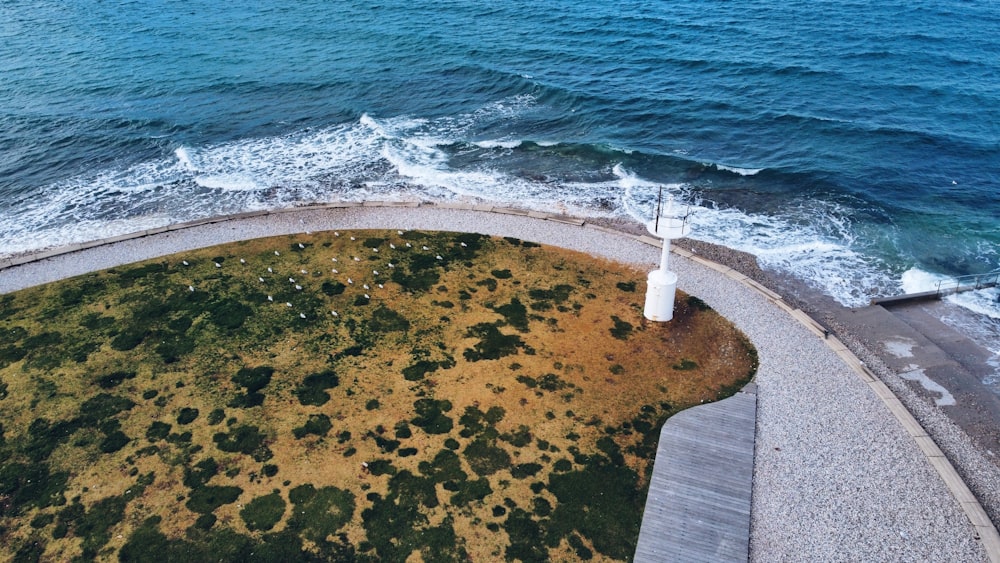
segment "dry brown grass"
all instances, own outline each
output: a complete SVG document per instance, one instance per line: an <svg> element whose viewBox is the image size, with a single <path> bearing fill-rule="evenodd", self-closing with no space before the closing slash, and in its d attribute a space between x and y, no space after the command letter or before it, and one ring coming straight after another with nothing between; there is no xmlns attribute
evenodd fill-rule
<svg viewBox="0 0 1000 563"><path fill-rule="evenodd" d="M421 507L426 527L448 524L457 536L455 551L477 561L501 558L509 546L504 516L494 516L493 509L507 502L530 511L535 498L544 498L555 508L560 502L545 486L556 460L568 459L583 468L570 450L598 456L597 440L611 435L643 494L652 461L649 448L664 418L684 408L715 399L752 374L756 359L745 338L722 317L681 293L672 323L650 323L641 318L645 272L578 253L499 239L457 238L455 234L366 231L302 235L256 240L154 260L164 270L123 283L132 266L17 293L0 319L0 334L60 332L63 344L33 351L24 349L24 337L10 344L29 353L23 360L0 362L0 375L9 395L0 404L7 460L18 460L33 419L72 420L83 400L101 391L94 380L112 371L135 371L137 376L106 392L130 398L137 406L115 417L131 441L119 451L104 455L94 447L102 436L93 428L78 429L46 458L51 469L70 472L64 495L87 506L135 487L136 475L155 473L155 481L128 503L123 520L113 525L101 553L111 557L149 516L160 516L159 530L168 537L183 538L198 516L184 507L190 491L183 483L185 468L212 456L220 465L210 484L239 486L243 491L237 502L216 508L217 524L258 539L261 532L248 532L240 515L242 505L278 489L287 502L289 490L304 483L350 490L357 501L353 519L337 533L354 547L370 539L362 514L372 493L388 497L392 475L372 475L361 464L389 459L395 471L421 475L420 463L432 460L448 438L458 441L460 457L472 438L460 436L465 408L502 408L505 414L494 428L499 435L516 434L522 425L530 430L530 443L519 447L498 439L514 464L537 463L543 467L534 477L519 479L503 468L489 476L492 494L460 507L447 502L452 493L437 485L438 507ZM12 550L32 540L42 542L46 559L64 559L80 552L73 528L63 540L52 539L52 524L36 530L26 524L40 513L59 514L61 507L27 505L1 514L3 544ZM248 455L218 451L212 437L228 424L207 425L207 414L218 407L239 424L256 424L265 435L277 476L262 477L262 463ZM81 326L87 313L113 317L118 331L138 322L133 316L139 304L159 300L185 307L160 309L151 333L133 350L116 350L110 345L116 329L89 331ZM246 409L227 406L240 391L230 378L242 367L274 367L262 405ZM506 336L515 335L524 343L514 354L470 362L467 352L480 341L469 328L490 323ZM447 434L429 434L413 424L414 402L421 397L450 402L453 427ZM307 375L332 369L340 379L325 405L302 405L293 393ZM197 346L168 364L155 348L168 331L162 326L183 316L192 321L186 332ZM426 269L440 277L425 291L396 283L391 275L411 269L416 255L439 255ZM157 442L158 452L139 456L149 424L158 420L172 424L172 432L191 431L190 444ZM240 327L227 330L212 321L211 304L227 298L245 303L251 312ZM315 414L326 414L333 424L327 436L293 437L293 430ZM371 330L373 312L391 310L409 323L405 330ZM91 338L97 347L80 363L69 357L38 361ZM519 301L525 307L527 324L519 329L496 310ZM564 537L545 550L550 559L571 560L580 556ZM404 379L403 370L420 360L442 365L415 382ZM401 422L413 432L391 452L379 446L374 435L393 440ZM201 412L194 424L178 425L175 417L184 406ZM323 282L348 281L354 282L340 295L324 294ZM64 306L72 288L89 288L72 306ZM582 532L580 540L598 559L605 557ZM203 312L189 302L195 294L207 294ZM272 531L285 530L292 504ZM363 292L371 296L369 305L354 305ZM471 480L479 477L463 459L463 469ZM399 448L416 448L416 455L400 457ZM654 427L644 432L634 426L645 419ZM377 253L363 242L381 238ZM431 552L417 548L410 555L417 560ZM359 355L342 354L358 344L364 348ZM551 391L529 383L548 380ZM380 545L366 554L385 556ZM336 439L347 430L351 440Z"/></svg>

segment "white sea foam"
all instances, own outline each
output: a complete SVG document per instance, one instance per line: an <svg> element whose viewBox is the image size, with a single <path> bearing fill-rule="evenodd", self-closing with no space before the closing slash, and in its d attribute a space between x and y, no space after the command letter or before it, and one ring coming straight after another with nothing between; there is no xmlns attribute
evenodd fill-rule
<svg viewBox="0 0 1000 563"><path fill-rule="evenodd" d="M204 216L338 200L482 199L506 205L592 216L625 213L644 222L651 217L661 184L619 166L584 172L583 178L561 179L559 174L533 175L466 150L461 147L518 149L524 142L499 136L483 140L484 132L505 127L538 104L532 96L515 96L492 103L468 113L431 119L409 116L382 118L366 113L354 122L274 136L197 147L179 146L163 158L75 178L46 188L43 195L15 209L0 212L0 252L18 252L55 244L66 244ZM757 254L762 265L800 277L847 305L863 305L873 296L898 292L898 281L889 279L879 264L857 249L849 214L827 203L804 201L768 215L717 207L699 199L699 192L684 183L663 184L666 193L692 207L693 237ZM555 146L557 141L539 141L538 146ZM608 149L612 156L624 152Z"/></svg>
<svg viewBox="0 0 1000 563"><path fill-rule="evenodd" d="M949 281L951 277L944 275L930 272L914 267L905 271L901 276L900 282L902 287L903 292L908 294L935 291L939 290L939 284Z"/></svg>
<svg viewBox="0 0 1000 563"><path fill-rule="evenodd" d="M482 148L489 149L498 148L513 149L518 147L524 142L520 140L484 140L480 141L475 141L473 144Z"/></svg>
<svg viewBox="0 0 1000 563"><path fill-rule="evenodd" d="M742 176L753 176L759 173L765 169L761 168L751 168L733 167L719 164L715 164L715 167L720 170L723 170L735 173Z"/></svg>
<svg viewBox="0 0 1000 563"><path fill-rule="evenodd" d="M682 184L661 185L676 201L690 204L691 237L748 252L756 256L762 266L795 276L847 306L862 306L878 295L894 292L894 282L879 268L879 264L852 247L853 239L849 222L837 206L816 202L787 206L782 214L752 214L733 208L722 208L703 202L689 186ZM639 221L646 222L651 218L661 184L641 178L617 165L614 172L622 189L623 209Z"/></svg>
<svg viewBox="0 0 1000 563"><path fill-rule="evenodd" d="M183 168L191 172L197 172L197 168L192 161L188 149L184 146L176 148L175 153L177 159Z"/></svg>
<svg viewBox="0 0 1000 563"><path fill-rule="evenodd" d="M976 314L1000 321L1000 304L997 300L999 289L994 287L962 292L948 295L944 298L947 302L963 308ZM901 275L901 284L904 293L918 293L950 289L954 286L953 277L926 271L914 266ZM996 352L1000 353L1000 330L997 334L998 348Z"/></svg>
<svg viewBox="0 0 1000 563"><path fill-rule="evenodd" d="M946 300L952 303L979 314L990 318L996 321L1000 321L1000 301L997 300L1000 295L1000 289L996 288L988 288L949 295ZM1000 331L998 331L996 340L997 348L997 353L1000 353Z"/></svg>

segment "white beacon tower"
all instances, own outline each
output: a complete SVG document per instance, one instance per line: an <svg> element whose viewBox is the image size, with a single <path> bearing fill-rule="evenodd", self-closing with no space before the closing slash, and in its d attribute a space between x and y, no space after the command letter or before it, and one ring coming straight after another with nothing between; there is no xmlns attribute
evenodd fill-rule
<svg viewBox="0 0 1000 563"><path fill-rule="evenodd" d="M677 273L668 270L671 239L685 237L690 231L687 211L683 215L674 211L673 198L669 196L665 210L662 205L662 188L661 188L655 216L647 225L647 229L651 235L663 239L660 265L659 269L649 273L647 280L647 290L643 317L656 322L665 322L672 320L677 280Z"/></svg>

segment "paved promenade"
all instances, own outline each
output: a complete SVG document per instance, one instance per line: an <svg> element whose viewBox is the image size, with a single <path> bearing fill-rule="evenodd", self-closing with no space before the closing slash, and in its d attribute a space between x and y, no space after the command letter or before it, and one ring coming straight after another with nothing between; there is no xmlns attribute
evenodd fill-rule
<svg viewBox="0 0 1000 563"><path fill-rule="evenodd" d="M748 556L753 561L984 561L1000 561L1000 536L942 453L889 389L876 378L835 338L827 338L808 317L738 273L675 248L678 257L670 263L680 277L679 288L699 297L737 325L757 347L760 363L756 379L757 414ZM480 206L389 206L374 203L251 215L236 219L147 232L145 236L0 270L0 293L98 269L195 248L255 237L334 229L394 228L463 231L514 237L567 248L653 270L658 263L659 249L651 240L592 226L576 219Z"/></svg>

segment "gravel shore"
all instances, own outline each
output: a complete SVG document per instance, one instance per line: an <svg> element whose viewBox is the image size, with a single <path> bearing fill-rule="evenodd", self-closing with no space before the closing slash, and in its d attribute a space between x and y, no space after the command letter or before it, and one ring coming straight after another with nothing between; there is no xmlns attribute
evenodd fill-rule
<svg viewBox="0 0 1000 563"><path fill-rule="evenodd" d="M761 364L757 376L758 412L751 531L751 561L987 561L987 557L962 509L913 441L876 395L814 334L758 292L702 264L676 256L670 259L681 289L702 299L737 325L757 347ZM438 208L359 207L342 209L304 210L209 224L83 250L0 271L0 293L101 269L172 253L244 239L309 231L384 228L467 231L514 237L575 250L651 270L657 266L660 250L623 234L518 215ZM735 252L729 259L746 260Z"/></svg>

